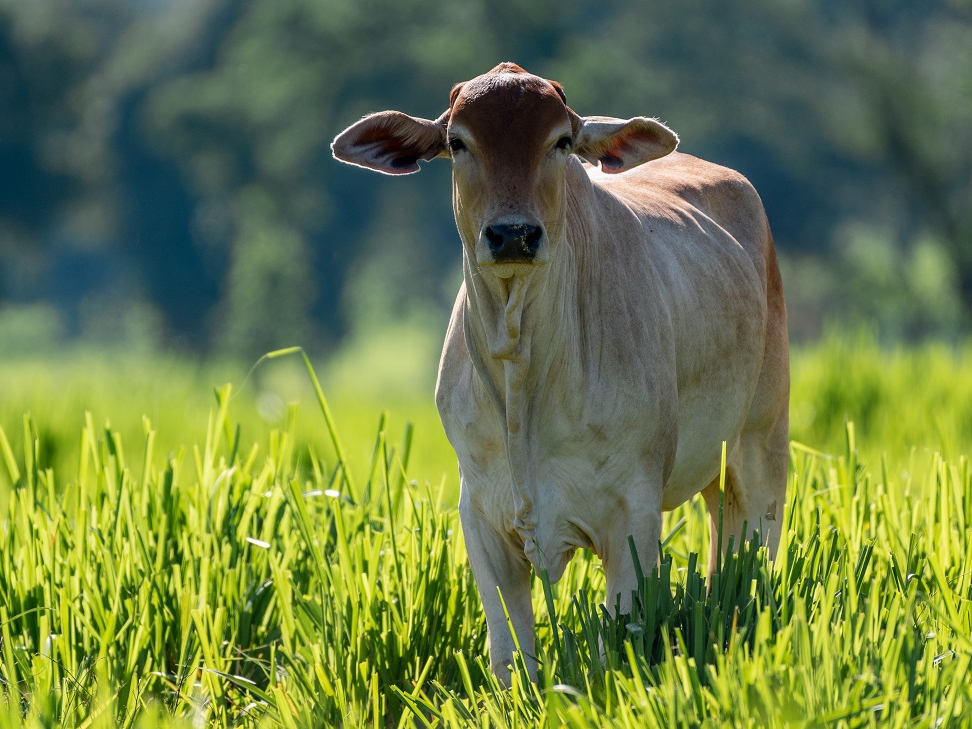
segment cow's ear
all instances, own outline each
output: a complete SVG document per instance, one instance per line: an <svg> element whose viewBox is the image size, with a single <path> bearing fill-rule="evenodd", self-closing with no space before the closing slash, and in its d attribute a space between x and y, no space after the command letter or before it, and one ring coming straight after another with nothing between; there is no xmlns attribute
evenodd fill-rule
<svg viewBox="0 0 972 729"><path fill-rule="evenodd" d="M427 161L446 153L446 130L445 117L435 121L412 117L398 111L384 111L367 116L338 135L331 146L333 156L341 161L387 174L409 174L419 171L418 160Z"/></svg>
<svg viewBox="0 0 972 729"><path fill-rule="evenodd" d="M573 152L595 165L599 164L604 172L615 173L622 172L654 159L660 158L674 151L678 143L678 137L674 132L656 120L640 117L627 120L596 116L592 117L578 117Z"/></svg>

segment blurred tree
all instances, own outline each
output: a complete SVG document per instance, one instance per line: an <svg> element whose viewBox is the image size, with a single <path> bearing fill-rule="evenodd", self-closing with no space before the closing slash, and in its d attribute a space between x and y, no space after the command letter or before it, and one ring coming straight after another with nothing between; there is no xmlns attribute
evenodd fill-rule
<svg viewBox="0 0 972 729"><path fill-rule="evenodd" d="M595 6L578 0L361 0L75 0L0 0L0 302L54 301L70 334L84 331L84 300L113 301L107 312L130 301L173 340L198 349L219 348L250 358L276 346L339 341L361 309L342 293L353 275L375 279L378 264L400 269L405 250L417 275L385 277L389 301L429 295L433 308L449 306L439 282L449 276L460 256L449 203L448 165L437 162L407 183L338 165L330 159L329 142L338 131L365 113L389 107L432 118L444 110L450 86L508 59L564 84L570 104L581 114L658 115L681 134L684 150L735 167L751 178L763 196L781 251L798 256L788 275L813 314L796 314L794 322L852 309L902 335L968 331L972 324L972 79L972 10L966 0L930 0L926 3L742 0L713 4L700 0L606 1ZM808 256L826 256L816 277ZM897 295L903 303L877 305Z"/></svg>
<svg viewBox="0 0 972 729"><path fill-rule="evenodd" d="M251 190L243 196L250 199L239 223L239 231L231 252L232 260L226 283L227 288L216 329L219 343L227 352L248 356L300 343L313 332L308 314L313 300L314 284L312 280L308 248L301 233L265 212L267 207L260 190Z"/></svg>
<svg viewBox="0 0 972 729"><path fill-rule="evenodd" d="M174 163L153 155L149 140L136 126L133 110L148 89L165 77L200 63L219 6L212 0L190 3L130 3L123 0L30 0L0 0L0 191L0 301L54 301L70 335L83 334L85 300L115 300L119 318L125 305L162 309L169 324L198 344L200 332L194 325L200 308L215 302L215 282L191 276L198 269L193 245L178 245L187 239L187 201ZM188 292L195 303L188 316L177 316ZM171 297L172 283L181 283L179 294Z"/></svg>
<svg viewBox="0 0 972 729"><path fill-rule="evenodd" d="M868 150L895 176L891 205L897 203L901 232L908 242L930 232L944 242L958 276L958 287L966 312L972 314L972 72L972 5L942 0L916 5L905 3L888 6L878 3L849 4L840 8L850 22L834 23L842 44L844 64L863 101L864 113L859 123L873 134Z"/></svg>

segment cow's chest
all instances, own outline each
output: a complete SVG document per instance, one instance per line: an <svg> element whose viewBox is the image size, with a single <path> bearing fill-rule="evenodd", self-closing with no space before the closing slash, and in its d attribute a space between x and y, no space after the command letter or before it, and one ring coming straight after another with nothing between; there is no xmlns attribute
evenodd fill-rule
<svg viewBox="0 0 972 729"><path fill-rule="evenodd" d="M495 407L484 391L472 387L459 387L439 404L445 430L457 454L461 472L462 499L538 568L548 570L553 581L559 578L576 548L591 548L600 553L605 536L627 520L633 505L641 501L655 503L660 498L644 472L643 443L652 441L643 433L648 424L632 424L609 419L579 416L568 396L550 399L532 411L518 434L508 436ZM509 454L519 451L523 457L518 459ZM510 438L518 439L511 449Z"/></svg>

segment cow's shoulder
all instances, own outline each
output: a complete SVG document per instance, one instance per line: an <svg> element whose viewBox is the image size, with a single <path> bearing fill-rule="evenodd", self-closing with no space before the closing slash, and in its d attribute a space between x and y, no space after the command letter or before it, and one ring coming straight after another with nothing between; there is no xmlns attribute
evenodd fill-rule
<svg viewBox="0 0 972 729"><path fill-rule="evenodd" d="M704 208L713 205L722 206L728 204L736 208L740 204L762 210L761 204L753 186L740 172L684 153L675 152L662 158L644 164L628 172L615 176L613 187L619 190L626 190L635 195L670 194Z"/></svg>
<svg viewBox="0 0 972 729"><path fill-rule="evenodd" d="M714 221L754 254L760 257L765 255L768 242L768 228L762 202L754 187L744 175L732 169L683 153L676 152L645 164L628 172L613 176L599 173L594 181L626 200L629 205L651 216L670 208L676 208L693 213L697 212Z"/></svg>

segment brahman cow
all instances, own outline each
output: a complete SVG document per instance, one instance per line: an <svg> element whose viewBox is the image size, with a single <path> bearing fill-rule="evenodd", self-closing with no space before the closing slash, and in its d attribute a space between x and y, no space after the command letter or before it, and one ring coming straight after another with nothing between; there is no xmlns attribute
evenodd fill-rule
<svg viewBox="0 0 972 729"><path fill-rule="evenodd" d="M786 312L774 244L761 202L750 182L736 172L675 151L679 138L663 124L648 118L580 117L568 106L561 86L506 63L452 89L449 108L434 122L387 110L366 117L339 135L331 146L336 159L388 174L415 173L419 160L452 159L454 214L463 246L463 281L454 306L439 369L435 400L460 466L460 516L468 554L487 617L491 669L506 682L514 644L503 610L504 602L532 677L536 668L530 568L545 569L554 583L578 547L592 549L603 561L609 610L630 611L637 580L628 540L631 535L642 566L657 563L663 514L701 492L710 512L710 574L716 561L721 446L728 445L723 532L739 541L758 529L772 556L779 542L787 478L789 366Z"/></svg>

